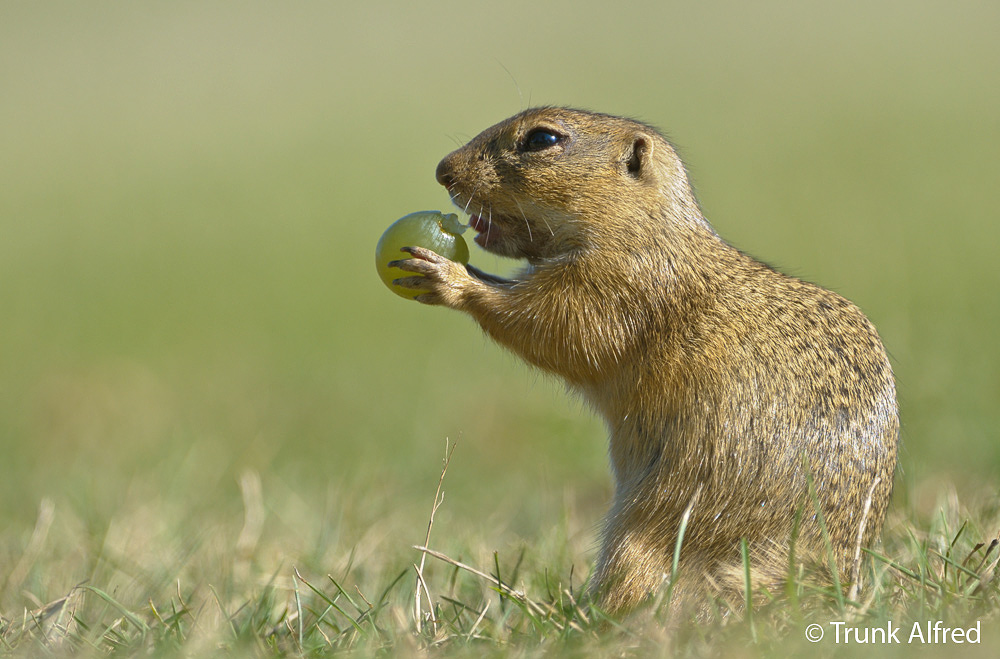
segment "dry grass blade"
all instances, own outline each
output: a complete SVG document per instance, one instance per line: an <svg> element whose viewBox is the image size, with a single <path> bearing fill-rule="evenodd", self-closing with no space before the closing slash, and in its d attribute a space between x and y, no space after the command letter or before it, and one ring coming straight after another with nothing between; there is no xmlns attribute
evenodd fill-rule
<svg viewBox="0 0 1000 659"><path fill-rule="evenodd" d="M502 594L515 600L537 614L544 614L548 612L546 608L530 599L521 591L512 588L494 576L456 560L442 553L423 546L413 546L413 548L424 553L472 574L495 585Z"/></svg>
<svg viewBox="0 0 1000 659"><path fill-rule="evenodd" d="M874 490L881 481L881 477L876 477L873 481L869 489L864 506L861 520L859 525L851 576L851 584L848 595L848 600L852 601L856 601L861 584L861 571L862 549L863 541L871 508Z"/></svg>
<svg viewBox="0 0 1000 659"><path fill-rule="evenodd" d="M414 603L414 615L415 623L418 633L423 632L423 617L421 607L421 592L426 596L431 621L435 635L437 634L437 626L433 613L434 608L432 598L423 575L423 570L425 563L426 554L421 554L419 565L415 565L417 583L415 588ZM437 486L426 532L424 546L429 545L431 533L436 513L443 501L442 485L456 444L450 445L446 437L446 452L441 472Z"/></svg>
<svg viewBox="0 0 1000 659"><path fill-rule="evenodd" d="M29 571L39 557L46 540L51 525L54 518L55 506L52 500L44 497L39 504L39 510L35 526L27 546L19 561L7 575L5 580L0 583L0 592L7 587L19 588L22 584Z"/></svg>
<svg viewBox="0 0 1000 659"><path fill-rule="evenodd" d="M249 579L251 562L262 532L266 516L260 475L255 471L248 469L243 472L239 480L239 485L244 507L244 523L236 542L234 564L233 569L235 578L240 581L245 581Z"/></svg>

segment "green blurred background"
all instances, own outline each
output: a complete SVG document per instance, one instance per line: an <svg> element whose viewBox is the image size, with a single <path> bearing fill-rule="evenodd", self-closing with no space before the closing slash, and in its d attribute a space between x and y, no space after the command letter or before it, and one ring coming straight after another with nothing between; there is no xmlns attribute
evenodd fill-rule
<svg viewBox="0 0 1000 659"><path fill-rule="evenodd" d="M900 506L919 485L953 483L962 494L993 490L1000 461L1000 266L997 261L1000 157L1000 4L994 2L522 2L466 2L416 3L3 3L0 16L0 563L18 561L29 544L41 500L53 502L55 521L25 587L40 598L113 568L128 575L180 572L209 544L233 542L243 523L238 477L247 468L261 474L273 565L312 558L318 569L358 545L401 554L421 540L447 437L458 443L437 533L503 542L542 541L569 505L578 508L589 544L609 493L604 429L558 385L487 342L469 318L403 301L384 290L373 269L373 245L387 224L410 211L448 207L448 196L432 177L437 160L482 129L532 104L564 104L637 117L665 129L687 162L707 216L724 238L788 272L820 283L856 301L876 323L894 360L904 423ZM490 271L511 267L477 251L472 261ZM129 556L129 546L165 548L168 555ZM50 577L45 561L70 566Z"/></svg>

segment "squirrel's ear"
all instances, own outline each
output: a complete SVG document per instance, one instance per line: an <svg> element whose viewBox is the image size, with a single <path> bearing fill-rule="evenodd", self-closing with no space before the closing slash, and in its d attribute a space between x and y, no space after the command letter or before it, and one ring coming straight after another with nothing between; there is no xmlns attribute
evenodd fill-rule
<svg viewBox="0 0 1000 659"><path fill-rule="evenodd" d="M626 167L629 174L636 179L640 178L648 167L652 149L652 142L646 135L638 134L635 137L626 154Z"/></svg>

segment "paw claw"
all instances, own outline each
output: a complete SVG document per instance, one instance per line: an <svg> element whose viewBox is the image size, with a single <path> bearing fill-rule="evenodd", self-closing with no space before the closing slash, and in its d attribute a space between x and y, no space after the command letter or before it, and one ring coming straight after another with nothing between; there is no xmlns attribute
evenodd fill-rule
<svg viewBox="0 0 1000 659"><path fill-rule="evenodd" d="M403 288L418 290L429 290L431 282L424 276L416 276L414 277L406 277L393 280L393 284Z"/></svg>
<svg viewBox="0 0 1000 659"><path fill-rule="evenodd" d="M401 251L410 254L416 259L433 263L443 263L450 260L431 250L417 246L407 246L400 249Z"/></svg>
<svg viewBox="0 0 1000 659"><path fill-rule="evenodd" d="M435 265L427 261L416 258L396 260L389 263L388 267L410 272L428 275L433 271Z"/></svg>
<svg viewBox="0 0 1000 659"><path fill-rule="evenodd" d="M433 305L438 303L437 296L433 293L424 293L414 297L413 299L423 304L429 305Z"/></svg>

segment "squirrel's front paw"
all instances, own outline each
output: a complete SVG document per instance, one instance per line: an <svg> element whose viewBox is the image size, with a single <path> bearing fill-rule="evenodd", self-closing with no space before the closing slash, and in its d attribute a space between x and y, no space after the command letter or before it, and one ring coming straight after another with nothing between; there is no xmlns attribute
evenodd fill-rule
<svg viewBox="0 0 1000 659"><path fill-rule="evenodd" d="M463 264L452 261L428 249L415 247L403 247L401 251L408 253L414 258L392 261L387 265L418 275L394 280L395 285L423 292L414 299L422 303L434 305L441 305L453 308L459 308L467 286L474 281Z"/></svg>

